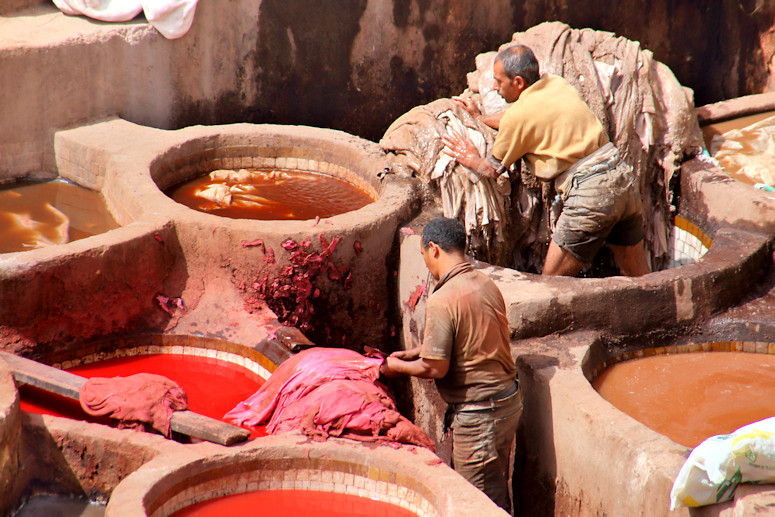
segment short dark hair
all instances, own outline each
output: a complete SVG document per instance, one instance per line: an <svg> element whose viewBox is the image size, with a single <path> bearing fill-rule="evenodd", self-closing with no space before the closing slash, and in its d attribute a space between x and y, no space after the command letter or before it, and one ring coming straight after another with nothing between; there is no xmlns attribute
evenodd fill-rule
<svg viewBox="0 0 775 517"><path fill-rule="evenodd" d="M502 63L504 74L511 80L518 76L522 77L528 85L532 85L540 78L539 71L539 64L532 50L526 46L517 44L500 51L494 60Z"/></svg>
<svg viewBox="0 0 775 517"><path fill-rule="evenodd" d="M462 223L455 219L443 217L439 217L426 224L423 230L421 244L424 250L428 248L430 242L432 242L441 248L444 252L459 251L465 251L466 247L466 234L465 229Z"/></svg>

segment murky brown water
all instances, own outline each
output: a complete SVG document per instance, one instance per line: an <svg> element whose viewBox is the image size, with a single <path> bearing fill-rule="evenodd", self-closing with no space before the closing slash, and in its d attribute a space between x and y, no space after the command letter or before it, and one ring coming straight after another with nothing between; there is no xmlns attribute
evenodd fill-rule
<svg viewBox="0 0 775 517"><path fill-rule="evenodd" d="M269 220L302 220L328 217L358 209L375 201L370 195L347 182L331 176L301 171L242 170L238 171L217 171L173 187L166 194L176 201L196 210L230 218Z"/></svg>
<svg viewBox="0 0 775 517"><path fill-rule="evenodd" d="M31 181L0 185L0 253L22 251L57 244L62 244L95 235L119 227L116 222L109 213L101 194L72 184L60 181L38 182Z"/></svg>
<svg viewBox="0 0 775 517"><path fill-rule="evenodd" d="M753 125L775 116L775 111L769 111L713 124L703 127L703 134L706 145L712 156L718 160L719 164L728 175L741 182L752 185L759 183L766 183L775 186L775 175L772 170L775 166L775 155L773 151L775 140L772 135L775 131L775 123L759 128L748 128ZM720 138L725 134L724 140Z"/></svg>
<svg viewBox="0 0 775 517"><path fill-rule="evenodd" d="M694 447L710 436L729 433L742 426L775 415L775 355L734 352L708 352L656 356L619 363L603 372L593 383L593 387L607 400L619 409L656 431L687 447Z"/></svg>

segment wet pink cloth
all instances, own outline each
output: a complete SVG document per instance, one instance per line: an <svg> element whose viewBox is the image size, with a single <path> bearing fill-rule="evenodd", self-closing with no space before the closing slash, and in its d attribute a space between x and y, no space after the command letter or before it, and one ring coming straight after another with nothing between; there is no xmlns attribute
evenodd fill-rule
<svg viewBox="0 0 775 517"><path fill-rule="evenodd" d="M107 378L99 377L90 378L80 389L79 396L81 406L86 413L97 416L107 416L120 421L117 427L144 430L149 426L166 436L170 435L170 423L173 412L188 409L187 395L177 383L161 375L140 373L128 376Z"/></svg>
<svg viewBox="0 0 775 517"><path fill-rule="evenodd" d="M383 359L366 357L351 350L335 348L313 348L301 352L282 363L259 390L247 400L240 403L223 417L239 425L260 425L266 423L269 434L277 434L297 429L315 439L323 440L330 436L339 436L365 441L410 443L433 449L433 443L423 431L399 413L386 387L377 381Z"/></svg>

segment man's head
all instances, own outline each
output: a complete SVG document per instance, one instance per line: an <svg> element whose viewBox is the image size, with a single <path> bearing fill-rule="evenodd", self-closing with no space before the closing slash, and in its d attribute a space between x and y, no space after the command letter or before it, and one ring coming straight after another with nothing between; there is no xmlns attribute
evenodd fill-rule
<svg viewBox="0 0 775 517"><path fill-rule="evenodd" d="M524 90L539 79L539 66L534 54L528 47L521 45L514 45L498 53L495 59L493 69L495 82L494 87L505 100L510 103L516 101Z"/></svg>
<svg viewBox="0 0 775 517"><path fill-rule="evenodd" d="M421 243L421 251L426 265L433 276L437 279L453 265L465 259L466 237L464 226L455 219L440 217L429 222L423 229Z"/></svg>

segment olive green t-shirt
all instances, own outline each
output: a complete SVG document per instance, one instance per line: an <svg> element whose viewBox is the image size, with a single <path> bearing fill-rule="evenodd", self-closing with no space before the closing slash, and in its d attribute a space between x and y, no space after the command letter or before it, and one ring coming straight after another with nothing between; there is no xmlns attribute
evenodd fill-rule
<svg viewBox="0 0 775 517"><path fill-rule="evenodd" d="M443 399L449 403L473 402L486 399L504 390L516 378L516 367L510 352L508 325L503 297L494 282L486 275L476 270L468 263L460 263L443 275L427 302L425 332L420 356L427 359L450 360L449 372L443 378L435 380L437 387Z"/></svg>

